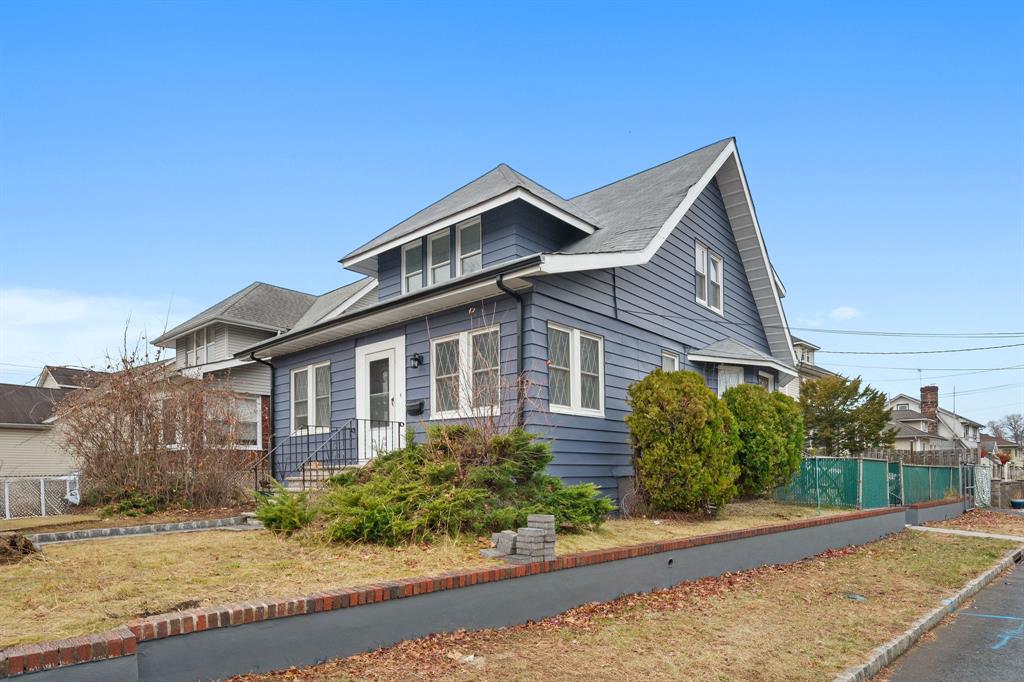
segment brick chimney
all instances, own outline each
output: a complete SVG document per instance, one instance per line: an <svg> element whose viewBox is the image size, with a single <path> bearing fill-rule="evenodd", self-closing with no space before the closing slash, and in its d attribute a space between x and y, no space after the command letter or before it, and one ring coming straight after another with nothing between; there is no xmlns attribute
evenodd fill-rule
<svg viewBox="0 0 1024 682"><path fill-rule="evenodd" d="M933 435L937 433L938 386L934 385L920 387L920 396L921 414L929 419L928 426L928 432Z"/></svg>

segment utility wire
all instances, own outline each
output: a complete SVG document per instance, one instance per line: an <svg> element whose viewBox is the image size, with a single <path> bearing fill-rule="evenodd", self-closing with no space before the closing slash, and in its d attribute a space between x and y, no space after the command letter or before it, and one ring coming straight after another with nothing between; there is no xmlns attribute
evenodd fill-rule
<svg viewBox="0 0 1024 682"><path fill-rule="evenodd" d="M865 355L902 355L935 354L966 352L999 349L1024 346L1024 343L1009 344L980 347L949 349L916 351L841 351L817 350L815 354Z"/></svg>

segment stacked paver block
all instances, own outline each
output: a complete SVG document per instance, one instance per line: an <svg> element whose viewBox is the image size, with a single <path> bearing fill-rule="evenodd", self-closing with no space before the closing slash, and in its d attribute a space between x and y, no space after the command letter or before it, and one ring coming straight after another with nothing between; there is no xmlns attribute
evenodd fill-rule
<svg viewBox="0 0 1024 682"><path fill-rule="evenodd" d="M528 526L517 531L507 530L491 534L494 548L481 550L481 555L490 558L503 558L513 564L525 564L543 561L553 561L555 557L555 519L553 515L533 514L528 516Z"/></svg>

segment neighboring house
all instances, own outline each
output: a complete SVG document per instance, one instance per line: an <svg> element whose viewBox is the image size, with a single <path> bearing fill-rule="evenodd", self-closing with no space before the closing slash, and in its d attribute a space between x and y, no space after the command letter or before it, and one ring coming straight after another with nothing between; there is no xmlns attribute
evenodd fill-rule
<svg viewBox="0 0 1024 682"><path fill-rule="evenodd" d="M266 363L235 354L248 346L310 323L310 316L319 319L343 312L373 291L376 283L365 279L318 296L258 282L253 283L163 334L153 341L156 346L175 350L173 368L184 376L192 378L214 377L241 396L239 420L245 436L242 445L257 449L268 449L271 438L271 367Z"/></svg>
<svg viewBox="0 0 1024 682"><path fill-rule="evenodd" d="M306 457L344 445L347 455L362 460L374 454L376 443L392 441L405 422L416 427L495 414L514 419L550 440L555 457L549 471L569 482L593 482L611 494L632 474L626 398L628 386L658 368L698 371L716 393L741 383L760 384L773 391L797 379L796 361L781 301L785 291L769 260L734 140L727 139L571 199L565 199L503 164L384 232L342 258L342 265L376 282L375 302L323 316L304 315L303 324L235 351L235 361L249 363L253 358L272 364L275 437L275 453L288 451L296 441L309 443ZM276 476L289 476L296 459L282 460L275 454Z"/></svg>
<svg viewBox="0 0 1024 682"><path fill-rule="evenodd" d="M53 388L68 389L89 388L95 385L97 381L101 379L104 373L96 370L67 366L52 366L46 365L37 379L36 386L42 388Z"/></svg>
<svg viewBox="0 0 1024 682"><path fill-rule="evenodd" d="M977 449L980 443L980 430L983 425L939 406L939 390L937 386L921 386L919 399L902 394L890 399L886 405L892 410L891 425L901 430L894 448L914 451L951 449L972 450Z"/></svg>
<svg viewBox="0 0 1024 682"><path fill-rule="evenodd" d="M1024 459L1022 459L1020 445L999 436L993 436L988 434L982 433L980 437L981 448L995 458L1000 454L1005 454L1010 456L1013 460L1019 464L1024 463Z"/></svg>
<svg viewBox="0 0 1024 682"><path fill-rule="evenodd" d="M0 384L0 476L61 475L73 472L76 464L62 447L59 429L53 418L54 405L74 390L9 384Z"/></svg>
<svg viewBox="0 0 1024 682"><path fill-rule="evenodd" d="M800 385L806 381L831 376L838 376L837 374L815 364L815 352L821 348L810 342L792 335L792 342L796 359L796 366L800 380L791 382L783 388L783 392L795 399L800 399Z"/></svg>

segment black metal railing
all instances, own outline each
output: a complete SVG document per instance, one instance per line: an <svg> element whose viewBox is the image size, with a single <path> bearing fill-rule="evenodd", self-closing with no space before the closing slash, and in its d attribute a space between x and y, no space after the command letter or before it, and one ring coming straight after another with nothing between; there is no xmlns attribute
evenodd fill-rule
<svg viewBox="0 0 1024 682"><path fill-rule="evenodd" d="M258 490L269 489L271 477L285 483L296 482L304 489L339 472L347 467L358 466L381 454L401 447L404 439L404 422L399 422L352 418L339 427L304 429L300 431L275 434L274 445L267 455L253 466L254 487Z"/></svg>

